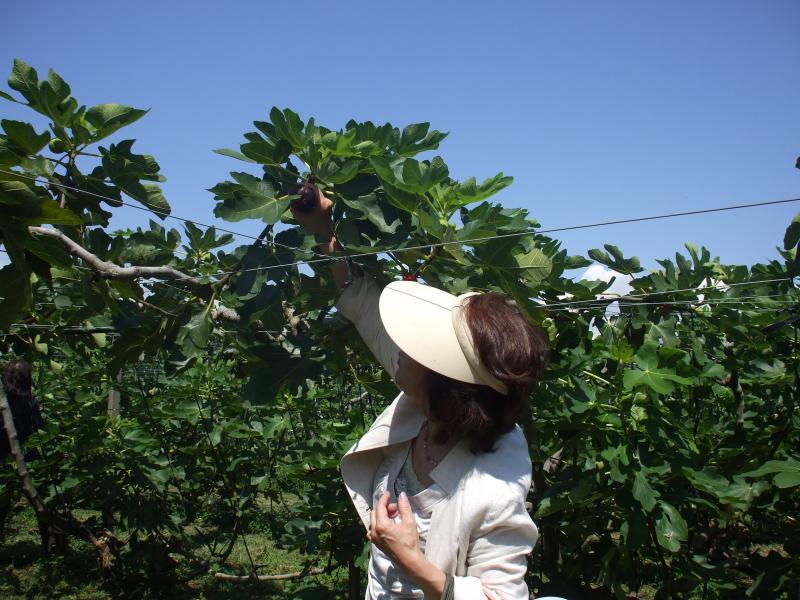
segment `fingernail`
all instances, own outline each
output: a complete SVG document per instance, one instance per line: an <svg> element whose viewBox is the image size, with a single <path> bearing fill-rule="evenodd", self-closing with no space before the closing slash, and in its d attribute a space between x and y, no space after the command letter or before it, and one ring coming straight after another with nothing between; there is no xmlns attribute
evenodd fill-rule
<svg viewBox="0 0 800 600"><path fill-rule="evenodd" d="M404 499L405 500L407 499L406 492L404 491L400 493L400 497Z"/></svg>

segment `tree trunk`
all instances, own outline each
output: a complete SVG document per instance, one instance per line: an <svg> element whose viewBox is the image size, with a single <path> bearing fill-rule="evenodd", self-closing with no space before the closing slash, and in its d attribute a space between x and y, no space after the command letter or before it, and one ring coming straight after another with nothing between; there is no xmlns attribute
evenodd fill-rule
<svg viewBox="0 0 800 600"><path fill-rule="evenodd" d="M0 412L3 418L6 437L8 439L10 451L15 460L16 470L22 484L23 492L36 512L38 517L46 522L50 522L50 516L46 508L41 500L29 474L14 423L12 410L8 403L5 391L0 385Z"/></svg>
<svg viewBox="0 0 800 600"><path fill-rule="evenodd" d="M361 571L355 564L355 560L351 558L348 562L348 600L360 600L364 597L361 592Z"/></svg>

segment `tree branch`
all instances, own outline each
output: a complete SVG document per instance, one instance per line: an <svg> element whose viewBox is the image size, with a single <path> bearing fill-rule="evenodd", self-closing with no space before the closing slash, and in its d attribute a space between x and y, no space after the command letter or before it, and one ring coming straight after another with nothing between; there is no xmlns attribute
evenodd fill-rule
<svg viewBox="0 0 800 600"><path fill-rule="evenodd" d="M231 308L219 305L212 309L212 320L216 320L223 319L229 321L235 322L237 323L241 321L241 317L238 312Z"/></svg>
<svg viewBox="0 0 800 600"><path fill-rule="evenodd" d="M549 475L553 475L556 471L562 462L561 456L563 455L565 448L561 447L563 448L560 449L546 460L543 465L542 469L545 473Z"/></svg>
<svg viewBox="0 0 800 600"><path fill-rule="evenodd" d="M134 298L134 301L141 305L154 310L166 316L174 317L178 316L174 314L148 302L143 300Z"/></svg>
<svg viewBox="0 0 800 600"><path fill-rule="evenodd" d="M131 280L143 277L165 279L185 284L199 298L207 300L213 296L213 285L186 274L172 267L166 266L135 266L123 267L112 262L103 260L91 252L59 230L34 226L28 228L31 233L53 237L60 241L71 255L78 257L101 277L113 280ZM235 310L218 304L213 310L212 315L213 320L221 319L237 323L241 323L241 315ZM258 338L275 341L274 337L263 331L263 323L259 321L250 324L250 329ZM284 313L294 332L301 317L294 315L292 307L284 304ZM170 316L174 315L143 300L135 299L140 304ZM261 234L265 237L268 232L269 227Z"/></svg>
<svg viewBox="0 0 800 600"><path fill-rule="evenodd" d="M242 258L232 270L223 277L219 284L219 289L224 290L227 286L233 274L235 274L243 267L244 258ZM264 240L272 230L273 225L268 224L262 231L251 246L261 246Z"/></svg>
<svg viewBox="0 0 800 600"><path fill-rule="evenodd" d="M48 512L41 500L30 476L27 467L17 433L13 418L13 414L7 400L4 387L0 386L0 412L2 415L5 432L9 445L10 451L15 460L17 474L21 481L24 493L37 514L46 521L50 520Z"/></svg>
<svg viewBox="0 0 800 600"><path fill-rule="evenodd" d="M329 567L316 568L287 573L270 575L251 575L241 576L228 574L220 572L215 573L214 578L225 581L241 582L256 581L274 581L299 579L310 576L314 576L328 573L339 567L339 565L333 565Z"/></svg>
<svg viewBox="0 0 800 600"><path fill-rule="evenodd" d="M123 267L111 262L103 260L70 238L59 230L34 226L30 226L29 231L34 234L46 235L58 239L66 248L70 254L81 259L101 277L113 280L130 280L145 277L166 279L186 284L198 297L206 299L210 298L213 292L211 284L202 281L186 274L170 266L135 266Z"/></svg>

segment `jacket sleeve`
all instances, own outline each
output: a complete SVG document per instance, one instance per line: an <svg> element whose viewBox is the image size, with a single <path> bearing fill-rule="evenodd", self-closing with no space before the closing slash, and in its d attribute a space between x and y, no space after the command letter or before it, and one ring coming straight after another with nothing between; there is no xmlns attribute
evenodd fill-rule
<svg viewBox="0 0 800 600"><path fill-rule="evenodd" d="M354 280L343 292L336 305L337 311L354 324L364 342L393 380L395 375L399 353L399 349L388 335L381 321L378 306L380 291L374 279L365 275Z"/></svg>
<svg viewBox="0 0 800 600"><path fill-rule="evenodd" d="M505 494L496 500L478 529L473 534L468 547L466 576L454 577L454 600L526 600L530 596L524 577L527 571L527 555L533 550L539 533L525 507L524 498L515 493L511 499Z"/></svg>

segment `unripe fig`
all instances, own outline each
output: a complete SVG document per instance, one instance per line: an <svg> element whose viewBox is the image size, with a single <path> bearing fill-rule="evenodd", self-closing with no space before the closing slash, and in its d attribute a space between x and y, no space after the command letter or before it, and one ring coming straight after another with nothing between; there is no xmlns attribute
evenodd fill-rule
<svg viewBox="0 0 800 600"><path fill-rule="evenodd" d="M310 213L319 203L319 190L312 182L304 181L295 187L291 192L292 195L299 195L301 197L292 201L292 207L297 211L301 213Z"/></svg>
<svg viewBox="0 0 800 600"><path fill-rule="evenodd" d="M69 149L68 144L63 140L59 138L53 138L49 143L49 149L54 153L60 153L67 152Z"/></svg>

